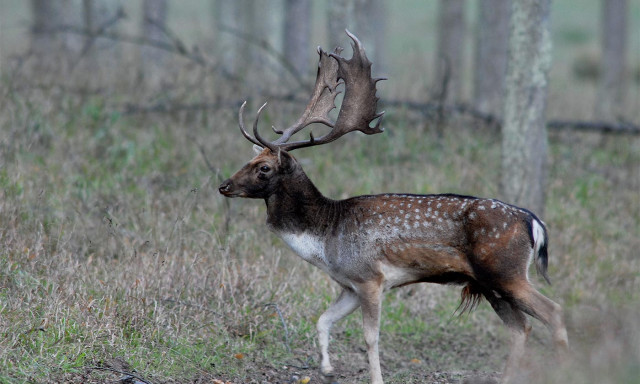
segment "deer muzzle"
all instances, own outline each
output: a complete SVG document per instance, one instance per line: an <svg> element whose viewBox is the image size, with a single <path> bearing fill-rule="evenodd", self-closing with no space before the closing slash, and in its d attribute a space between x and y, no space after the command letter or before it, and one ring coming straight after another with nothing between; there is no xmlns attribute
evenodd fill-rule
<svg viewBox="0 0 640 384"><path fill-rule="evenodd" d="M234 196L233 189L233 183L231 179L227 179L222 183L221 184L218 189L221 194L228 197L232 197Z"/></svg>

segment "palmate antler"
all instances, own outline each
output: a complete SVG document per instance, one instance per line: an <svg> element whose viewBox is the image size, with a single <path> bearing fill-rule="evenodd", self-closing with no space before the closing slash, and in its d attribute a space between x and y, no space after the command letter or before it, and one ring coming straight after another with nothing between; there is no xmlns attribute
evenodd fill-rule
<svg viewBox="0 0 640 384"><path fill-rule="evenodd" d="M347 35L352 39L353 57L348 60L340 56L342 48L336 48L333 53L328 53L318 47L319 60L318 71L313 94L302 115L294 124L283 130L273 128L275 132L283 136L272 142L267 141L258 133L258 121L261 113L266 106L266 102L258 111L253 126L253 137L245 130L243 114L246 103L243 103L239 111L239 125L243 135L250 141L255 144L275 152L279 149L289 151L299 148L324 144L335 140L347 133L358 130L366 134L374 134L382 132L381 122L384 112L376 113L378 99L376 95L376 83L384 78L372 79L371 74L371 63L366 56L363 46L356 36L347 31ZM287 143L293 135L312 123L320 123L332 128L330 132L318 138L310 134L310 140ZM334 123L329 116L329 112L335 108L335 98L340 93L337 88L341 81L345 84L345 93L340 111ZM370 127L371 122L378 119L374 127Z"/></svg>

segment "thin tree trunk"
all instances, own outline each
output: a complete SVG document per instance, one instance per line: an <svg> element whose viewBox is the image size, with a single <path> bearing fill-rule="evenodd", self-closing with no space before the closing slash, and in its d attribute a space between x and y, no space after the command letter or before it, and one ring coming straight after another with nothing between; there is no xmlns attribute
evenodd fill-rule
<svg viewBox="0 0 640 384"><path fill-rule="evenodd" d="M476 108L480 111L498 117L502 116L504 85L506 74L509 31L509 21L511 9L511 0L483 0L478 3L478 20L475 49L474 82L473 98Z"/></svg>
<svg viewBox="0 0 640 384"><path fill-rule="evenodd" d="M502 138L502 171L501 192L505 201L530 209L540 215L543 214L545 199L547 136L545 120L548 80L548 74L551 64L551 41L549 28L550 20L550 0L514 0L510 24L509 55L507 68L506 89Z"/></svg>
<svg viewBox="0 0 640 384"><path fill-rule="evenodd" d="M438 32L438 45L435 69L436 67L435 86L437 97L446 103L457 101L461 100L462 92L462 80L465 27L464 12L465 4L465 0L440 0L439 5Z"/></svg>
<svg viewBox="0 0 640 384"><path fill-rule="evenodd" d="M385 67L384 46L384 36L386 32L385 13L385 3L381 0L353 0L352 18L353 16L352 28L349 30L356 35L364 45L368 56L374 64L376 73L380 73L381 69ZM342 31L342 41L346 41L344 31Z"/></svg>
<svg viewBox="0 0 640 384"><path fill-rule="evenodd" d="M284 51L286 56L299 75L303 76L310 72L310 57L314 52L310 47L309 43L311 32L311 4L310 0L285 0L284 39Z"/></svg>
<svg viewBox="0 0 640 384"><path fill-rule="evenodd" d="M122 5L120 0L84 0L84 20L85 28L91 33L86 38L82 53L85 57L85 62L86 70L94 74L97 70L110 80L117 74L121 59L121 45L115 40L100 37L101 33L118 31L121 18Z"/></svg>
<svg viewBox="0 0 640 384"><path fill-rule="evenodd" d="M625 86L627 30L627 16L628 4L627 0L602 0L602 17L601 26L602 34L601 73L598 90L596 110L596 119L612 121L618 119L622 113L625 95Z"/></svg>
<svg viewBox="0 0 640 384"><path fill-rule="evenodd" d="M250 44L247 38L254 31L253 24L255 9L252 0L215 0L215 20L216 28L218 33L216 38L219 52L224 70L233 75L242 75L246 73L248 69L248 61L250 60L251 48Z"/></svg>
<svg viewBox="0 0 640 384"><path fill-rule="evenodd" d="M142 35L146 40L153 41L166 41L167 38L165 34L167 18L167 0L144 0L142 6ZM141 62L143 75L149 80L155 81L155 79L163 65L166 58L166 53L159 49L148 46L142 46L140 49Z"/></svg>
<svg viewBox="0 0 640 384"><path fill-rule="evenodd" d="M35 54L42 55L66 55L79 52L82 42L82 38L75 34L62 31L63 27L73 27L80 28L82 24L80 0L31 0L31 9L33 17L33 22L31 30L31 49Z"/></svg>
<svg viewBox="0 0 640 384"><path fill-rule="evenodd" d="M253 76L249 84L257 84L261 86L269 87L280 79L283 68L276 58L266 50L259 47L264 43L276 52L283 52L283 29L284 25L283 10L284 3L280 2L264 2L247 0L252 6L253 10L248 14L246 30L250 35L254 43L249 45L250 60L249 64L251 67L250 71ZM261 43L256 46L256 42Z"/></svg>
<svg viewBox="0 0 640 384"><path fill-rule="evenodd" d="M328 7L327 28L329 45L327 49L332 51L335 47L344 45L345 29L353 29L354 25L353 18L354 4L354 0L330 0Z"/></svg>

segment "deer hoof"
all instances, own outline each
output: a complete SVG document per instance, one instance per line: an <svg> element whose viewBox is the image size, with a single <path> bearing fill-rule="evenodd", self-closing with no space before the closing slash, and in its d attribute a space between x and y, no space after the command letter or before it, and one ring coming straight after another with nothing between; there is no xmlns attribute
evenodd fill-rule
<svg viewBox="0 0 640 384"><path fill-rule="evenodd" d="M333 372L329 372L325 373L326 372L321 372L322 380L323 383L326 384L339 384L336 380L335 374Z"/></svg>

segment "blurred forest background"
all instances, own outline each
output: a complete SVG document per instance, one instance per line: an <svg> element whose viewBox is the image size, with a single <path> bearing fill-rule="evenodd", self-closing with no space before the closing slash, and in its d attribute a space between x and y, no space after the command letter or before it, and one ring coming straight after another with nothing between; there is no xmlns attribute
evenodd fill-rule
<svg viewBox="0 0 640 384"><path fill-rule="evenodd" d="M261 124L282 127L295 120L306 102L315 77L318 44L328 51L339 44L350 58L346 27L361 39L373 64L373 76L389 78L378 85L380 108L386 110L383 136L350 135L330 146L295 153L323 194L335 198L382 192L457 193L493 197L522 204L505 189L508 164L503 136L511 1L501 0L384 1L380 0L170 1L166 0L0 0L0 382L98 382L136 379L143 382L296 382L306 376L317 382L315 320L338 292L327 276L301 261L263 226L265 211L262 202L222 199L215 187L250 158L252 150L237 128L237 110L244 99L253 111L266 100L270 103ZM546 171L532 181L545 198L533 203L549 227L551 286L536 285L565 308L573 359L561 367L555 362L546 330L536 322L530 340L530 382L635 383L640 373L640 0L559 0L550 3L550 70L541 132L546 150L537 153ZM381 336L383 374L388 382L456 382L476 374L497 378L505 358L509 336L486 303L469 316L451 317L458 303L458 289L421 284L396 290L386 297ZM335 327L332 351L341 383L362 382L368 375L358 314Z"/></svg>
<svg viewBox="0 0 640 384"><path fill-rule="evenodd" d="M192 1L180 4L169 1L66 0L40 1L5 0L2 4L0 50L4 74L16 69L14 60L38 62L43 73L55 73L57 83L72 81L89 92L97 88L157 80L166 87L179 81L176 64L200 66L193 71L223 73L231 88L227 98L243 99L261 92L290 94L302 85L310 83L315 73L315 45L329 50L345 43L343 28L351 28L364 42L377 74L393 79L383 85L382 98L392 100L432 100L441 95L445 60L449 76L446 102L469 104L481 112L499 115L500 103L494 94L502 82L499 75L505 71L510 10L504 1L443 1L441 8L438 1L416 1L388 2L376 0L296 1ZM640 3L632 0L598 1L589 0L581 2L552 1L551 22L553 64L550 77L549 119L605 120L637 122L637 107L640 103ZM573 104L575 99L581 99L579 111ZM284 82L284 87L275 88L272 84ZM88 67L91 76L83 75Z"/></svg>

